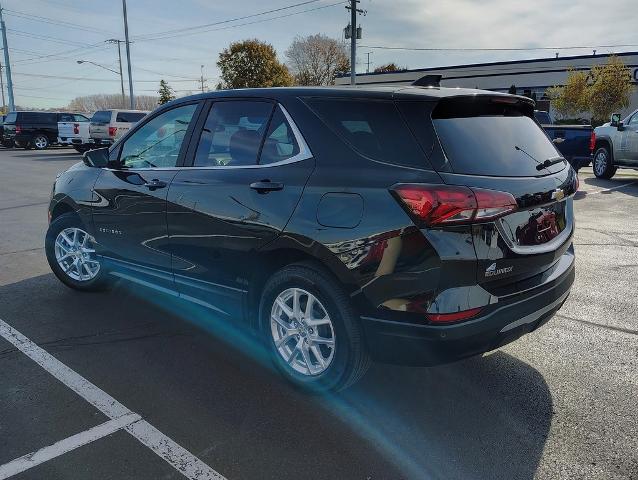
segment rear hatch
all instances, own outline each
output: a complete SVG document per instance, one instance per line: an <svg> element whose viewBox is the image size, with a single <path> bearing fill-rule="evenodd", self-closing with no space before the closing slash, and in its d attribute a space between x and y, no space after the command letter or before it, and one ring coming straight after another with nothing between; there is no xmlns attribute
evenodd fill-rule
<svg viewBox="0 0 638 480"><path fill-rule="evenodd" d="M10 112L6 117L4 121L3 132L4 137L12 138L16 135L16 130L17 112Z"/></svg>
<svg viewBox="0 0 638 480"><path fill-rule="evenodd" d="M111 111L96 111L91 119L89 127L89 134L91 138L98 139L109 139L109 125L111 121L112 113Z"/></svg>
<svg viewBox="0 0 638 480"><path fill-rule="evenodd" d="M435 137L431 163L447 185L459 187L458 191L474 197L476 208L472 218L450 217L450 223L470 223L477 260L477 281L488 291L498 296L510 294L543 281L569 247L574 223L572 196L577 188L577 179L574 172L533 118L533 102L520 97L497 95L480 95L443 98L433 109L431 115ZM449 220L443 220L441 227Z"/></svg>

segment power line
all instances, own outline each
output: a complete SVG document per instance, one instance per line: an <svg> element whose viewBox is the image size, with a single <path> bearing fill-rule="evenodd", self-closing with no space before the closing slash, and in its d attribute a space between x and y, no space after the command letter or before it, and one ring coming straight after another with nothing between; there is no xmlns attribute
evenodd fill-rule
<svg viewBox="0 0 638 480"><path fill-rule="evenodd" d="M52 36L36 34L19 30L7 28L7 31L11 32L15 35L38 39L51 41L64 44L80 46L85 46L89 45L89 44L61 39L57 37L52 37Z"/></svg>
<svg viewBox="0 0 638 480"><path fill-rule="evenodd" d="M99 42L84 47L80 47L73 49L55 53L40 55L31 58L19 60L14 64L31 64L44 63L50 61L54 61L55 59L48 60L44 60L40 61L40 59L55 57L61 57L67 59L71 57L62 57L62 55L72 53L76 53L81 51L90 50L96 50L110 48L109 46L104 44L104 42Z"/></svg>
<svg viewBox="0 0 638 480"><path fill-rule="evenodd" d="M308 0L306 1L270 10L239 17L224 20L206 24L165 31L139 35L134 37L135 39L142 40L152 40L160 37L160 36L177 34L185 32L191 32L194 30L198 30L210 27L233 22L263 15L273 13L317 2L322 0ZM198 34L202 32L194 32Z"/></svg>
<svg viewBox="0 0 638 480"><path fill-rule="evenodd" d="M393 50L418 51L524 51L547 50L564 50L581 49L608 48L638 47L638 44L618 44L614 45L601 45L579 46L545 47L502 47L489 48L473 47L448 47L444 48L432 47L404 47L382 46L361 45L359 46L372 49Z"/></svg>
<svg viewBox="0 0 638 480"><path fill-rule="evenodd" d="M119 82L119 80L113 79L91 78L82 77L66 76L56 75L42 74L30 73L14 72L14 75L39 78L54 78L68 80L82 80L86 81L107 82ZM158 83L160 80L135 80L135 83ZM184 82L192 82L197 80L195 79L176 79L171 81L175 83Z"/></svg>
<svg viewBox="0 0 638 480"><path fill-rule="evenodd" d="M73 28L93 33L100 33L108 35L112 35L112 32L111 32L97 28L91 27L61 20L53 19L53 18L36 15L30 13L7 9L3 9L10 16L32 21L67 27L68 28Z"/></svg>

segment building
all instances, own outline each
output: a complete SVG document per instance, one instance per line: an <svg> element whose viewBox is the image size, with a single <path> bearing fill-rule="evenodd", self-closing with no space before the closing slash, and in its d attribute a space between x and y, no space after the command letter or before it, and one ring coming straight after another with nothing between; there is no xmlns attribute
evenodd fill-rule
<svg viewBox="0 0 638 480"><path fill-rule="evenodd" d="M357 83L362 85L385 84L408 85L424 75L435 74L442 75L441 87L456 87L475 88L503 92L507 92L514 88L517 94L528 96L537 100L538 109L551 111L551 105L545 94L546 89L552 86L565 84L569 69L588 70L594 65L606 63L610 55L590 55L485 63L408 70L398 72L357 74L356 79ZM638 51L615 54L631 69L633 82L638 85ZM630 106L620 113L624 116L638 108L638 87L632 94ZM336 79L336 85L349 84L350 79L348 75Z"/></svg>

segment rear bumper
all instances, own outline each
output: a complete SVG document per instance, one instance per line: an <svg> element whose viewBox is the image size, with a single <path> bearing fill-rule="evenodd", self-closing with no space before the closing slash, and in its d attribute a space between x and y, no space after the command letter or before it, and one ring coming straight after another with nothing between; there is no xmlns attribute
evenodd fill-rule
<svg viewBox="0 0 638 480"><path fill-rule="evenodd" d="M368 348L373 358L379 362L409 365L434 365L451 362L490 351L511 342L543 325L559 310L568 296L575 277L573 255L570 264L561 275L550 282L505 301L500 301L489 312L477 319L452 325L432 325L396 322L379 318L362 317L362 323Z"/></svg>
<svg viewBox="0 0 638 480"><path fill-rule="evenodd" d="M98 145L102 145L109 146L113 144L115 140L108 138L90 138L88 143Z"/></svg>

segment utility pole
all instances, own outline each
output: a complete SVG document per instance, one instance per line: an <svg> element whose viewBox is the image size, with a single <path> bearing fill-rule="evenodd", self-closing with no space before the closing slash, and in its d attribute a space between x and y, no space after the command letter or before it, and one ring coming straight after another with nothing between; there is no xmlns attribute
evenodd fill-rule
<svg viewBox="0 0 638 480"><path fill-rule="evenodd" d="M5 23L2 14L3 9L0 5L0 26L2 33L5 66L7 78L7 83L9 106L9 110L14 112L15 108L13 90L13 85L11 73L9 54L8 43L7 45L6 28Z"/></svg>
<svg viewBox="0 0 638 480"><path fill-rule="evenodd" d="M2 75L2 65L0 61L0 89L2 92L2 113L4 114L8 113L6 111L6 106L4 90L4 83Z"/></svg>
<svg viewBox="0 0 638 480"><path fill-rule="evenodd" d="M351 85L356 85L356 40L361 37L361 27L357 28L356 21L358 12L364 15L368 12L357 8L357 3L360 3L360 0L349 0L350 5L345 7L346 9L350 10L351 18L349 27L349 38L348 36L348 27L346 27L346 37L351 39L351 65L350 69Z"/></svg>
<svg viewBox="0 0 638 480"><path fill-rule="evenodd" d="M367 73L369 73L370 65L370 55L374 52L366 52L367 58L366 74Z"/></svg>
<svg viewBox="0 0 638 480"><path fill-rule="evenodd" d="M119 68L119 72L121 83L122 106L125 107L125 97L124 84L122 68L121 48L120 44L124 41L117 39L110 39L105 42L110 43L117 43L118 52Z"/></svg>
<svg viewBox="0 0 638 480"><path fill-rule="evenodd" d="M127 56L128 72L129 88L130 106L131 110L135 108L135 103L133 89L132 71L131 66L130 48L130 44L128 30L127 11L126 4L126 0L122 0L125 35L126 52Z"/></svg>
<svg viewBox="0 0 638 480"><path fill-rule="evenodd" d="M201 85L201 92L204 93L205 91L205 83L204 83L207 79L206 80L203 76L203 71L204 65L200 65L200 79L199 81Z"/></svg>

